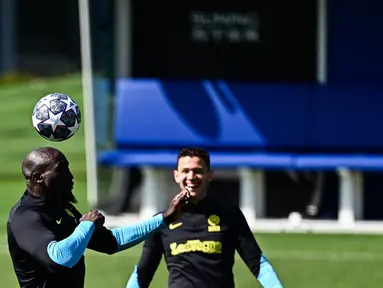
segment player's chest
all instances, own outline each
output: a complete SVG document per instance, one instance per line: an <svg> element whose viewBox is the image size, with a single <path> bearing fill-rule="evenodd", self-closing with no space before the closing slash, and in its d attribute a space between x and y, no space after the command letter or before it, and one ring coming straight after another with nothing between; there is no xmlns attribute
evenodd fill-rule
<svg viewBox="0 0 383 288"><path fill-rule="evenodd" d="M221 215L218 213L208 213L206 214L185 214L181 219L170 224L169 227L162 231L162 242L167 253L174 255L181 253L193 251L208 251L205 253L221 253L224 246L225 247L232 246L232 225L226 215Z"/></svg>
<svg viewBox="0 0 383 288"><path fill-rule="evenodd" d="M53 213L51 213L45 217L47 224L50 228L50 229L55 235L58 240L61 240L68 237L71 233L72 234L75 229L79 223L78 219L75 216L70 209L61 209Z"/></svg>

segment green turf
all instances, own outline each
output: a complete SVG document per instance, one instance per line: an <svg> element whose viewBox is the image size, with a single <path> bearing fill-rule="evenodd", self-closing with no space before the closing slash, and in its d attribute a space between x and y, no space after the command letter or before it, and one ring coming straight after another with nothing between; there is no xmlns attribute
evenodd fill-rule
<svg viewBox="0 0 383 288"><path fill-rule="evenodd" d="M20 170L20 163L23 157L31 148L50 145L61 150L68 156L76 180L75 191L79 201L78 207L82 212L87 209L86 198L84 140L83 128L71 139L62 143L49 142L43 139L33 130L31 122L31 115L33 107L37 100L44 95L53 92L61 92L71 95L82 108L81 79L75 76L14 86L5 86L0 88L0 96L2 103L0 107L0 152L0 177L1 185L0 218L0 249L1 287L18 287L6 246L5 225L9 209L17 200L23 191L24 185ZM279 274L286 287L302 288L347 287L381 287L383 276L380 269L383 265L383 237L379 236L314 235L310 234L299 235L289 234L261 234L256 236L260 244ZM138 259L142 247L139 246L112 256L101 255L94 252L86 252L87 273L86 280L86 287L98 288L105 287L124 287L134 265ZM234 268L237 287L260 287L239 258ZM158 271L151 287L166 287L167 275L166 269L163 264Z"/></svg>
<svg viewBox="0 0 383 288"><path fill-rule="evenodd" d="M381 269L383 262L383 253L381 247L383 236L348 236L326 235L304 235L284 234L274 235L261 234L256 236L260 244L278 272L286 287L294 287L298 288L309 287L315 288L332 287L346 288L355 287L379 287L383 280ZM112 256L103 255L90 251L86 253L87 272L86 281L86 287L124 287L129 276L140 254L141 247L139 246ZM241 260L237 257L235 268L235 280L238 287L260 287ZM11 269L11 263L4 247L0 255L0 264L4 273L2 281L7 284L3 287L15 287L15 279ZM166 267L162 264L156 274L151 287L166 287L167 276Z"/></svg>

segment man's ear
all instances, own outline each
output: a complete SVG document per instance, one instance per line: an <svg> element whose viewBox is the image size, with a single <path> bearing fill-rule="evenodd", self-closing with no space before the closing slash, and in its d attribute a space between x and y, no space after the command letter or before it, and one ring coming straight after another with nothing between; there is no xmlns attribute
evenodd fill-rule
<svg viewBox="0 0 383 288"><path fill-rule="evenodd" d="M175 170L173 172L174 179L177 184L179 184L178 176L178 172L179 171Z"/></svg>
<svg viewBox="0 0 383 288"><path fill-rule="evenodd" d="M210 183L213 179L214 174L214 170L210 170L209 173L208 178L208 180Z"/></svg>
<svg viewBox="0 0 383 288"><path fill-rule="evenodd" d="M38 172L34 172L31 177L32 181L38 184L43 182L43 176L42 174Z"/></svg>

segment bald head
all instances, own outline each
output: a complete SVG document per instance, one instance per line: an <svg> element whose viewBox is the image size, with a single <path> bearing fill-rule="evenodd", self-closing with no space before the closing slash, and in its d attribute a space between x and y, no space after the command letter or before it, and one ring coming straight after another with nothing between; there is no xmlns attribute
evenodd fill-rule
<svg viewBox="0 0 383 288"><path fill-rule="evenodd" d="M53 201L49 203L55 203L61 205L65 205L65 203L76 203L76 199L72 192L74 183L73 180L74 178L69 168L69 163L63 153L54 148L48 147L41 147L43 148L34 149L26 155L22 163L22 172L26 180L27 187L27 191L31 194L37 197L44 197Z"/></svg>
<svg viewBox="0 0 383 288"><path fill-rule="evenodd" d="M25 157L22 163L22 172L26 180L29 180L32 176L34 172L42 173L51 165L57 162L59 158L64 157L62 153L58 150L54 148L48 147L43 147L41 148L35 149L28 153Z"/></svg>

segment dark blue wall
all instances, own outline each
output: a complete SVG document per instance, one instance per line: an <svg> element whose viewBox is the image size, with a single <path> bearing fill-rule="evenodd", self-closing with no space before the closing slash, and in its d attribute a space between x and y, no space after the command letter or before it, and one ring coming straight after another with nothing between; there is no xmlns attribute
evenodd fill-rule
<svg viewBox="0 0 383 288"><path fill-rule="evenodd" d="M378 0L366 0L362 1L354 0L328 0L328 16L329 36L328 40L329 44L328 50L329 80L330 84L361 85L372 85L383 86L383 58L382 54L383 48L383 37L381 37L383 24L383 2Z"/></svg>

